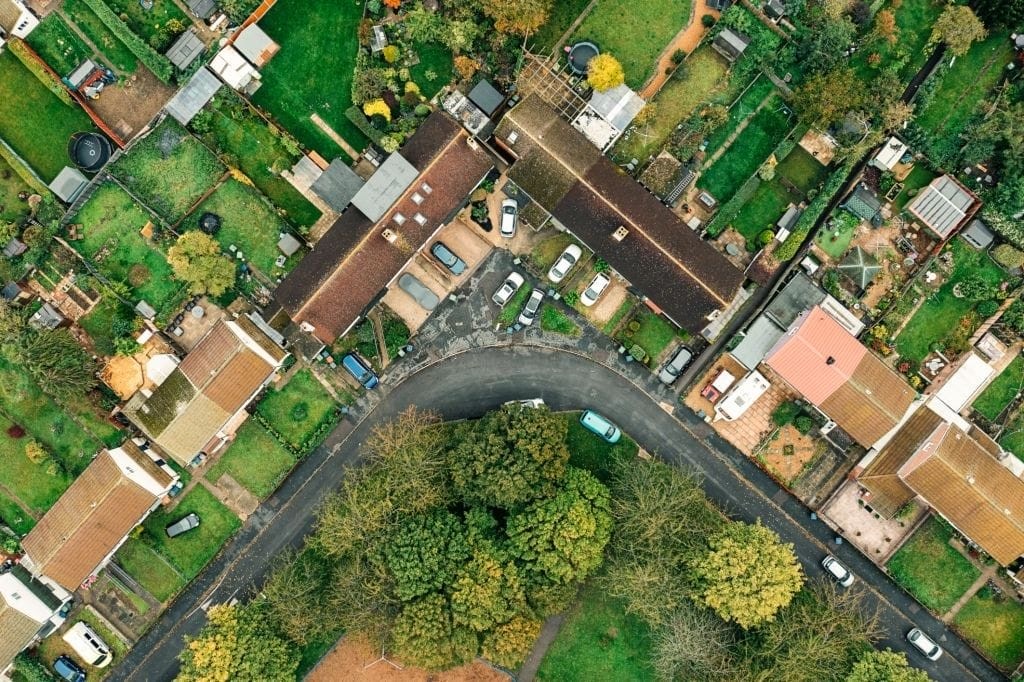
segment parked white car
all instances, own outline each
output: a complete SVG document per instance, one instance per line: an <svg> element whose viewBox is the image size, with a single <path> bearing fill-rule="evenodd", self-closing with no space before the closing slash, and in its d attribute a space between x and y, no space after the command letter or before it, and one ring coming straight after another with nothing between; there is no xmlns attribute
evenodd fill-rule
<svg viewBox="0 0 1024 682"><path fill-rule="evenodd" d="M524 283L524 277L520 274L516 272L511 272L505 279L501 285L492 297L492 301L500 307L504 307Z"/></svg>
<svg viewBox="0 0 1024 682"><path fill-rule="evenodd" d="M602 272L597 274L580 296L580 302L585 306L591 306L595 304L599 298L607 288L612 279L606 274Z"/></svg>
<svg viewBox="0 0 1024 682"><path fill-rule="evenodd" d="M518 319L519 323L524 326L528 326L532 325L536 318L539 309L544 297L544 292L539 289L533 289L530 296L525 305Z"/></svg>
<svg viewBox="0 0 1024 682"><path fill-rule="evenodd" d="M907 641L916 649L932 661L937 661L942 655L943 651L940 646L922 631L918 628L913 628L906 636Z"/></svg>
<svg viewBox="0 0 1024 682"><path fill-rule="evenodd" d="M855 579L851 571L837 559L833 556L829 555L821 562L824 569L843 587L848 587L852 585Z"/></svg>
<svg viewBox="0 0 1024 682"><path fill-rule="evenodd" d="M509 239L513 238L516 232L518 212L518 203L513 199L502 200L501 209L500 226L499 230L500 234L503 238Z"/></svg>
<svg viewBox="0 0 1024 682"><path fill-rule="evenodd" d="M550 281L556 284L561 282L576 263L578 262L582 255L582 250L577 244L569 244L563 251L559 257L549 270L547 276Z"/></svg>

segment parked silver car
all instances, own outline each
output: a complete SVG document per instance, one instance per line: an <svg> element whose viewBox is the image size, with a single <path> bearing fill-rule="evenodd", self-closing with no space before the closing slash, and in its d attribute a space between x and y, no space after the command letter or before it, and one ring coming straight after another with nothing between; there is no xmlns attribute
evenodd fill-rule
<svg viewBox="0 0 1024 682"><path fill-rule="evenodd" d="M193 512L164 528L169 538L173 538L200 526L200 517L194 513Z"/></svg>
<svg viewBox="0 0 1024 682"><path fill-rule="evenodd" d="M537 313L544 298L544 291L537 289L533 289L530 296L525 305L518 319L519 323L525 326L532 325L536 318Z"/></svg>
<svg viewBox="0 0 1024 682"><path fill-rule="evenodd" d="M916 649L932 661L936 661L942 656L943 652L942 648L919 628L913 628L906 636L907 641Z"/></svg>
<svg viewBox="0 0 1024 682"><path fill-rule="evenodd" d="M427 311L431 311L435 309L439 302L438 296L423 284L420 280L410 273L405 273L398 279L398 284L401 289L408 294L422 307Z"/></svg>
<svg viewBox="0 0 1024 682"><path fill-rule="evenodd" d="M612 279L605 273L601 272L596 274L594 278L580 296L580 302L585 306L591 306L595 304L598 299L607 288Z"/></svg>
<svg viewBox="0 0 1024 682"><path fill-rule="evenodd" d="M511 272L505 279L501 285L492 297L492 301L500 307L504 307L520 288L524 284L524 279L522 275L516 272Z"/></svg>
<svg viewBox="0 0 1024 682"><path fill-rule="evenodd" d="M509 239L513 238L516 232L518 212L518 203L513 199L505 199L501 205L501 212L499 233L502 237Z"/></svg>
<svg viewBox="0 0 1024 682"><path fill-rule="evenodd" d="M659 373L658 377L660 381L667 385L671 385L675 381L692 359L692 352L684 346L680 346L674 353Z"/></svg>

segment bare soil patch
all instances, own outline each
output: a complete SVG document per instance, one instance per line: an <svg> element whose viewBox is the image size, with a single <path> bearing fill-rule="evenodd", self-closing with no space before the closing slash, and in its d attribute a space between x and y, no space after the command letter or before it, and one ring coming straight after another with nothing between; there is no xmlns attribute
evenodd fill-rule
<svg viewBox="0 0 1024 682"><path fill-rule="evenodd" d="M90 101L89 105L101 119L126 141L142 130L145 125L155 116L174 93L173 88L160 82L149 70L141 67L123 83L119 83L105 88L97 100Z"/></svg>
<svg viewBox="0 0 1024 682"><path fill-rule="evenodd" d="M335 682L339 680L355 682L506 682L511 678L479 661L440 673L431 673L421 669L408 667L400 669L381 659L381 650L359 640L346 637L338 643L306 678L307 682Z"/></svg>

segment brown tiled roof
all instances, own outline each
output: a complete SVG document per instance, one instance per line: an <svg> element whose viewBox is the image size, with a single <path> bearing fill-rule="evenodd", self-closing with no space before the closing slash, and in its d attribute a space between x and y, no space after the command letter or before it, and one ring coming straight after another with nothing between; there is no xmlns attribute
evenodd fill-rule
<svg viewBox="0 0 1024 682"><path fill-rule="evenodd" d="M0 670L4 669L12 662L16 655L30 643L35 635L40 630L41 625L8 604L4 598L0 597L0 649Z"/></svg>
<svg viewBox="0 0 1024 682"><path fill-rule="evenodd" d="M235 355L240 345L240 340L226 323L219 323L212 328L186 356L179 365L179 369L194 386L201 388Z"/></svg>
<svg viewBox="0 0 1024 682"><path fill-rule="evenodd" d="M75 590L139 522L157 501L155 495L124 476L110 454L104 450L71 485L21 543L37 571L51 578L70 591Z"/></svg>
<svg viewBox="0 0 1024 682"><path fill-rule="evenodd" d="M21 9L15 3L10 0L0 0L0 26L4 31L8 33L12 32L21 16Z"/></svg>
<svg viewBox="0 0 1024 682"><path fill-rule="evenodd" d="M238 351L224 366L203 390L204 395L229 414L233 414L244 406L272 372L273 368L262 358L254 352L246 348Z"/></svg>
<svg viewBox="0 0 1024 682"><path fill-rule="evenodd" d="M468 198L469 194L492 168L491 160L481 149L469 147L468 137L461 127L441 112L436 112L427 119L402 150L402 154L419 172L419 176L377 223L371 223L357 211L348 210L277 289L274 295L295 322L306 322L314 326L314 334L323 342L330 343L349 328L377 298L380 293L429 237L455 214ZM381 235L385 228L398 236L392 244ZM400 225L391 218L400 212L406 220ZM411 198L417 192L424 200L417 205ZM426 220L422 226L413 217L420 213ZM425 182L430 192L422 188Z"/></svg>
<svg viewBox="0 0 1024 682"><path fill-rule="evenodd" d="M915 493L902 482L898 475L899 470L920 445L942 422L942 418L933 411L922 406L910 416L899 430L857 477L859 483L871 492L869 503L872 508L884 516L890 517L898 511L901 506L914 497Z"/></svg>
<svg viewBox="0 0 1024 682"><path fill-rule="evenodd" d="M916 392L898 375L873 354L867 352L848 381L821 403L820 407L853 438L863 445L868 446L876 442L899 423L916 396Z"/></svg>

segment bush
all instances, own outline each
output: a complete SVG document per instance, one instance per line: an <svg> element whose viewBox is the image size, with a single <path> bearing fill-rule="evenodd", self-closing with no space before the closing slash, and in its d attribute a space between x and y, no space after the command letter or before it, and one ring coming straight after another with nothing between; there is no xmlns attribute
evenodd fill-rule
<svg viewBox="0 0 1024 682"><path fill-rule="evenodd" d="M678 65L684 61L687 56L687 54L684 50L680 49L676 49L671 56L671 60L673 64Z"/></svg>
<svg viewBox="0 0 1024 682"><path fill-rule="evenodd" d="M716 24L716 20L714 16L709 14L702 15L701 21L702 25L706 28L711 28Z"/></svg>
<svg viewBox="0 0 1024 682"><path fill-rule="evenodd" d="M26 682L52 682L53 679L45 665L36 658L23 651L17 655L14 662L16 675Z"/></svg>
<svg viewBox="0 0 1024 682"><path fill-rule="evenodd" d="M627 326L629 331L634 332L639 331L641 326L639 321L635 320L631 320Z"/></svg>
<svg viewBox="0 0 1024 682"><path fill-rule="evenodd" d="M308 416L309 411L308 404L304 402L298 402L291 408L290 415L291 419L296 422L303 422Z"/></svg>
<svg viewBox="0 0 1024 682"><path fill-rule="evenodd" d="M999 307L998 302L993 300L988 300L979 302L976 309L979 315L984 318L988 318L996 313Z"/></svg>
<svg viewBox="0 0 1024 682"><path fill-rule="evenodd" d="M151 72L164 83L169 83L173 73L173 67L170 61L164 56L158 53L137 35L101 0L83 0L100 19Z"/></svg>
<svg viewBox="0 0 1024 682"><path fill-rule="evenodd" d="M580 296L578 292L574 291L571 291L565 294L564 299L567 304L571 306L575 306L579 301Z"/></svg>
<svg viewBox="0 0 1024 682"><path fill-rule="evenodd" d="M26 434L25 429L19 425L13 423L6 431L8 436L13 439L18 439L23 438Z"/></svg>
<svg viewBox="0 0 1024 682"><path fill-rule="evenodd" d="M773 241L775 237L775 233L770 229L766 229L761 232L758 236L758 244L762 247L766 247Z"/></svg>
<svg viewBox="0 0 1024 682"><path fill-rule="evenodd" d="M787 401L779 405L772 413L772 420L775 425L781 427L791 423L795 420L802 410L801 406L794 401Z"/></svg>
<svg viewBox="0 0 1024 682"><path fill-rule="evenodd" d="M796 417L793 423L795 428L803 435L807 435L814 427L814 422L809 416L801 415Z"/></svg>
<svg viewBox="0 0 1024 682"><path fill-rule="evenodd" d="M638 344L633 344L629 350L629 355L639 362L644 363L648 357L646 351Z"/></svg>
<svg viewBox="0 0 1024 682"><path fill-rule="evenodd" d="M1021 267L1024 263L1024 252L1008 244L1000 244L993 249L991 254L993 259L1000 265L1006 268L1011 269Z"/></svg>
<svg viewBox="0 0 1024 682"><path fill-rule="evenodd" d="M361 109L357 106L353 105L346 110L345 115L358 129L379 147L384 136L381 132L373 127Z"/></svg>

